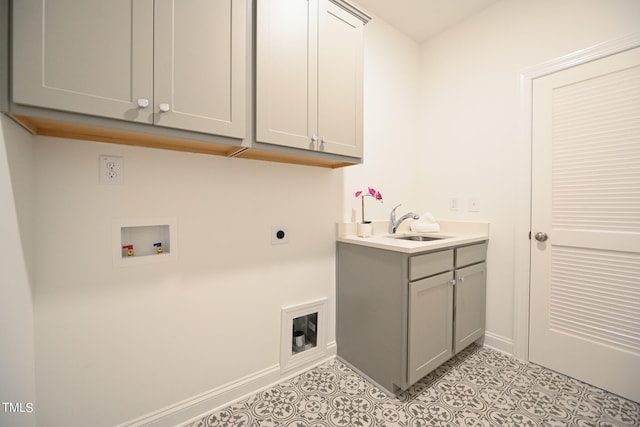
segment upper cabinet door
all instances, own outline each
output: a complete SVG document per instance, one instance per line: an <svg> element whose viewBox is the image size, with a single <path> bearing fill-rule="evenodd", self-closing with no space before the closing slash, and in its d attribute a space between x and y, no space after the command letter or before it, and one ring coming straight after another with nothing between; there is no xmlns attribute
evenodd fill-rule
<svg viewBox="0 0 640 427"><path fill-rule="evenodd" d="M247 17L246 0L156 0L154 75L155 102L153 108L157 125L241 138L246 136L246 57Z"/></svg>
<svg viewBox="0 0 640 427"><path fill-rule="evenodd" d="M256 141L306 149L316 149L312 136L317 132L317 36L317 0L302 1L298 0L259 0L257 4L256 51Z"/></svg>
<svg viewBox="0 0 640 427"><path fill-rule="evenodd" d="M153 0L22 0L13 2L13 67L13 102L34 106L148 123L152 122L153 83ZM149 107L143 108L148 103Z"/></svg>
<svg viewBox="0 0 640 427"><path fill-rule="evenodd" d="M320 138L320 151L362 158L363 121L363 21L341 7L328 0L320 0L319 29L318 92L318 134Z"/></svg>
<svg viewBox="0 0 640 427"><path fill-rule="evenodd" d="M362 115L363 31L364 21L351 6L337 0L259 0L257 6L256 62L256 141L355 157L362 157Z"/></svg>

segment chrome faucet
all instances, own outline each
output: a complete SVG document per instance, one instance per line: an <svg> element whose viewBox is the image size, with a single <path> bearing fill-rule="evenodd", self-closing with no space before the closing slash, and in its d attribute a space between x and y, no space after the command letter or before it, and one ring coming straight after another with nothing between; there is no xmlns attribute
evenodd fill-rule
<svg viewBox="0 0 640 427"><path fill-rule="evenodd" d="M407 219L411 218L415 220L419 219L419 215L412 212L410 212L404 215L397 220L396 219L396 215L395 210L402 204L400 204L393 208L390 214L389 233L394 234L396 233L397 229L402 222Z"/></svg>

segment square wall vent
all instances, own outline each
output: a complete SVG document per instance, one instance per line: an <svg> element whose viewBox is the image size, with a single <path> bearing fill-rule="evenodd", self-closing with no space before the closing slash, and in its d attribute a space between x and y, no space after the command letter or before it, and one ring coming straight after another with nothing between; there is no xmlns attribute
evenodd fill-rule
<svg viewBox="0 0 640 427"><path fill-rule="evenodd" d="M280 365L281 374L328 356L326 326L327 298L321 299L298 305L282 308L282 319Z"/></svg>

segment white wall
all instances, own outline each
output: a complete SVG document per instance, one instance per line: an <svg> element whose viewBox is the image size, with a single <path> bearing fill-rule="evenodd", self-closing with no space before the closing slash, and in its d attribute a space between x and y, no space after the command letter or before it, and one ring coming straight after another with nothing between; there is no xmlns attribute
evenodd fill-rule
<svg viewBox="0 0 640 427"><path fill-rule="evenodd" d="M423 44L421 48L421 153L420 183L430 190L429 204L436 217L466 220L485 220L492 223L488 257L487 330L508 348L513 337L514 239L526 239L528 230L515 230L518 193L527 189L518 187L519 136L518 131L519 109L519 75L524 69L637 30L640 22L640 2L633 0L504 0ZM468 196L478 196L481 200L481 212L467 212ZM448 210L448 197L460 197L461 207L456 213Z"/></svg>
<svg viewBox="0 0 640 427"><path fill-rule="evenodd" d="M279 363L281 307L334 295L334 223L339 219L341 191L337 173L331 170L87 142L38 137L35 144L36 228L35 273L36 357L39 425L68 425L114 425L194 396ZM169 263L113 268L111 229L113 219L139 219L176 216L178 225L178 260ZM98 185L98 157L101 153L124 156L125 183L122 187ZM270 236L271 225L288 226L290 244L272 246ZM334 317L330 317L328 341L334 341Z"/></svg>
<svg viewBox="0 0 640 427"><path fill-rule="evenodd" d="M35 426L35 414L29 410L28 403L36 410L34 370L34 337L32 294L30 282L30 263L32 248L32 137L9 118L0 114L0 235L2 239L0 246L0 402L0 425L22 427ZM14 412L4 403L16 405L25 412Z"/></svg>
<svg viewBox="0 0 640 427"><path fill-rule="evenodd" d="M418 118L420 49L418 44L391 27L376 16L365 26L364 73L364 164L343 168L343 221L361 221L361 202L354 197L355 192L371 186L383 194L383 204L369 198L365 199L366 220L387 220L391 209L400 202L404 205L397 212L415 209L415 203L423 194L416 180L419 163L416 154L419 127Z"/></svg>

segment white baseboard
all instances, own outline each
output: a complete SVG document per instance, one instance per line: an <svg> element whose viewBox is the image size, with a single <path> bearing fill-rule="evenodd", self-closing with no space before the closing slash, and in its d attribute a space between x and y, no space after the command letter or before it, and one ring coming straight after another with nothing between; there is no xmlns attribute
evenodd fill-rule
<svg viewBox="0 0 640 427"><path fill-rule="evenodd" d="M284 374L281 374L280 364L277 364L211 390L168 406L135 419L121 424L115 427L173 427L183 425L192 422L209 413L225 407L233 403L241 400L255 393L271 387L278 383L300 374L335 357L337 353L337 346L335 341L327 344L327 356L310 362Z"/></svg>
<svg viewBox="0 0 640 427"><path fill-rule="evenodd" d="M481 341L482 345L507 354L511 355L515 354L513 353L514 347L513 342L511 339L489 332L485 332L484 338Z"/></svg>
<svg viewBox="0 0 640 427"><path fill-rule="evenodd" d="M244 377L211 390L165 407L130 421L120 424L115 427L170 427L181 426L197 420L209 413L223 408L231 404L244 399L251 395L271 387L336 357L337 351L337 343L333 341L327 344L327 356L310 362L286 373L282 373L279 363ZM486 331L481 343L485 346L512 355L513 351L513 340ZM381 388L390 395L393 393Z"/></svg>

